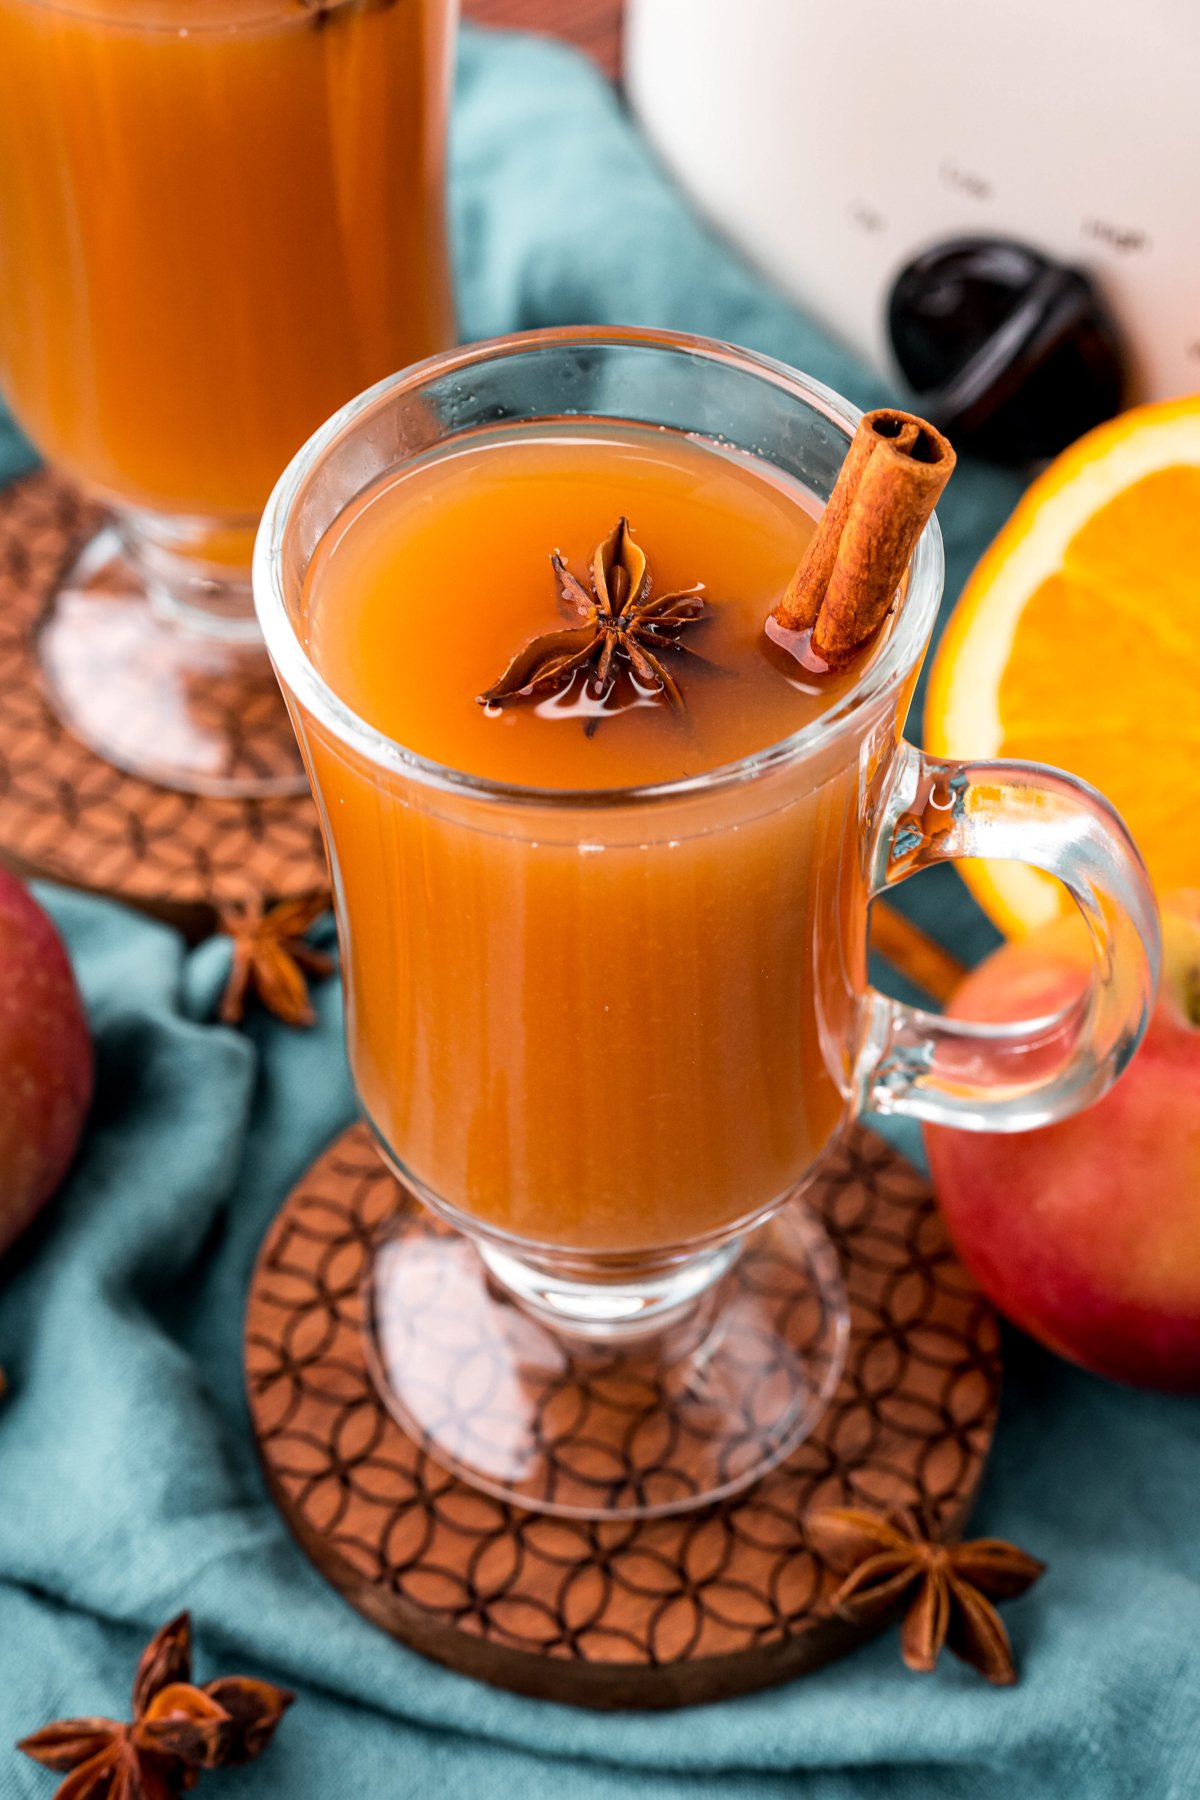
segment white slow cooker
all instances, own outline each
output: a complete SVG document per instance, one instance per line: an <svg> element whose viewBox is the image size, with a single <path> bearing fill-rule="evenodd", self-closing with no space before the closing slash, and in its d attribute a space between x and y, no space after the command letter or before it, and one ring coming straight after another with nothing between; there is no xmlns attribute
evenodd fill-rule
<svg viewBox="0 0 1200 1800"><path fill-rule="evenodd" d="M966 234L1018 238L1093 276L1125 338L1130 397L1163 397L1200 388L1200 0L770 0L627 0L626 81L632 105L655 147L707 214L790 293L878 366L892 365L885 307L897 271L928 246Z"/></svg>

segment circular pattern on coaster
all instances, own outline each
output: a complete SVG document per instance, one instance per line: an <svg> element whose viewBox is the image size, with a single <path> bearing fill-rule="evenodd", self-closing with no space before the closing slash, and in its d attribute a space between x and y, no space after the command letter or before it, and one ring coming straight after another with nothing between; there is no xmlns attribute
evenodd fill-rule
<svg viewBox="0 0 1200 1800"><path fill-rule="evenodd" d="M859 1631L829 1614L832 1579L805 1547L803 1516L816 1505L919 1505L946 1537L958 1533L974 1498L994 1431L999 1391L999 1338L994 1316L954 1257L930 1191L919 1175L875 1135L856 1127L809 1193L838 1251L852 1312L846 1363L825 1416L795 1454L750 1490L705 1510L651 1520L594 1522L525 1512L471 1489L402 1433L372 1383L367 1360L365 1287L372 1251L399 1207L414 1205L380 1161L365 1127L358 1124L337 1140L311 1168L278 1214L261 1252L249 1296L245 1350L249 1405L269 1487L292 1531L321 1572L368 1618L421 1651L461 1671L533 1695L601 1707L662 1707L716 1699L788 1678L831 1659L859 1641Z"/></svg>
<svg viewBox="0 0 1200 1800"><path fill-rule="evenodd" d="M750 1233L739 1257L735 1243L724 1248L724 1270L664 1335L671 1345L664 1368L662 1331L648 1352L627 1341L620 1353L605 1350L603 1336L568 1347L552 1321L521 1310L504 1291L504 1268L489 1270L468 1238L416 1206L403 1209L377 1247L371 1282L368 1364L401 1430L467 1483L521 1508L586 1519L639 1517L691 1511L743 1490L786 1457L822 1416L843 1366L849 1311L833 1245L812 1213L788 1207Z"/></svg>
<svg viewBox="0 0 1200 1800"><path fill-rule="evenodd" d="M329 884L315 806L309 796L221 801L160 788L114 768L85 747L58 721L46 702L32 644L33 630L55 581L104 515L57 475L41 470L0 492L0 854L21 871L124 899L199 930L210 928L213 908L253 896L271 900L309 894Z"/></svg>

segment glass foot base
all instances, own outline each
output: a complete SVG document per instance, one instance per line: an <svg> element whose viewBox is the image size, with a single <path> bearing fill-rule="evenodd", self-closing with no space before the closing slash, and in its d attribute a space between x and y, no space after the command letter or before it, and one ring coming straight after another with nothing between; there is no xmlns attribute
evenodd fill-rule
<svg viewBox="0 0 1200 1800"><path fill-rule="evenodd" d="M111 526L91 540L62 580L38 629L38 651L51 704L65 725L100 756L123 770L169 788L216 797L272 796L305 792L307 784L290 721L251 610L248 584L240 579L192 581L196 592L183 601L153 587Z"/></svg>
<svg viewBox="0 0 1200 1800"><path fill-rule="evenodd" d="M368 1343L372 1372L386 1404L410 1438L470 1485L528 1510L588 1518L629 1519L689 1511L745 1489L790 1453L816 1426L842 1370L848 1331L848 1310L835 1252L819 1221L795 1203L753 1232L692 1308L687 1330L677 1319L654 1337L640 1333L618 1346L555 1330L522 1307L488 1270L474 1244L415 1205L407 1206L377 1252L368 1281Z"/></svg>

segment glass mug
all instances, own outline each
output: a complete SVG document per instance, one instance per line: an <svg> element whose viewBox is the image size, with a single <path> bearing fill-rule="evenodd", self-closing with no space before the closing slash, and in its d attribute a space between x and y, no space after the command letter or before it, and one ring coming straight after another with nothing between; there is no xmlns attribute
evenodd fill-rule
<svg viewBox="0 0 1200 1800"><path fill-rule="evenodd" d="M469 347L410 368L343 407L291 463L265 512L255 554L255 601L320 809L333 873L354 1083L385 1158L427 1210L406 1206L374 1260L369 1297L373 1367L390 1407L435 1456L477 1486L535 1508L594 1516L636 1516L697 1506L749 1483L811 1431L842 1365L847 1314L832 1246L799 1200L851 1119L867 1108L975 1129L1020 1130L1075 1111L1106 1090L1137 1046L1153 1000L1159 955L1155 906L1139 856L1114 811L1081 781L1031 764L939 762L903 741L902 723L940 601L944 565L935 521L912 557L905 599L851 691L793 737L710 773L645 789L576 792L513 787L431 763L370 727L329 688L307 654L303 585L312 553L346 506L380 478L469 439L548 421L634 421L743 447L827 499L858 415L846 401L779 363L715 342L650 331L564 328ZM950 1021L886 998L866 982L869 900L923 866L975 855L1017 859L1060 877L1078 904L1096 949L1092 986L1069 1012L1017 1025Z"/></svg>
<svg viewBox="0 0 1200 1800"><path fill-rule="evenodd" d="M114 514L65 576L40 630L40 662L60 717L108 761L169 786L218 795L303 791L304 777L253 614L249 565L257 519L284 462L344 397L455 338L443 192L455 0L0 0L0 389L37 448Z"/></svg>

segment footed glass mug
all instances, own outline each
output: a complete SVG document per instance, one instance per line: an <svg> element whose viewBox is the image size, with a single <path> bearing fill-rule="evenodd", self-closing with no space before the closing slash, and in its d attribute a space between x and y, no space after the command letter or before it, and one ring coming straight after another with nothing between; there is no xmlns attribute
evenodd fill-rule
<svg viewBox="0 0 1200 1800"><path fill-rule="evenodd" d="M296 457L269 502L255 551L256 604L321 811L334 878L353 1079L384 1156L424 1207L405 1206L373 1259L368 1328L377 1382L405 1428L469 1482L528 1507L589 1516L639 1516L697 1506L746 1485L794 1448L819 1417L843 1362L847 1315L835 1255L802 1195L850 1120L866 1108L991 1131L1023 1129L1079 1109L1110 1085L1140 1041L1156 984L1158 921L1142 864L1121 822L1098 794L1067 775L1021 763L956 764L925 757L900 732L940 599L944 566L936 522L916 546L904 601L850 692L804 730L733 765L651 788L579 792L513 787L432 763L367 725L325 683L306 650L305 576L317 545L349 503L381 478L471 439L567 418L581 430L630 420L743 447L803 484L817 508L830 492L858 415L843 399L785 366L723 344L654 332L566 328L469 347L412 367L345 406ZM929 864L975 855L1018 859L1061 878L1079 906L1096 948L1093 983L1069 1012L1013 1026L954 1022L907 1007L869 987L865 970L870 897Z"/></svg>
<svg viewBox="0 0 1200 1800"><path fill-rule="evenodd" d="M27 0L0 0L0 390L40 452L111 508L111 519L66 572L40 626L38 649L51 700L65 724L110 762L168 786L222 796L303 791L304 775L255 620L249 579L254 530L279 469L334 407L369 383L454 341L444 196L444 154L455 0Z"/></svg>

